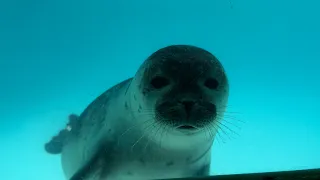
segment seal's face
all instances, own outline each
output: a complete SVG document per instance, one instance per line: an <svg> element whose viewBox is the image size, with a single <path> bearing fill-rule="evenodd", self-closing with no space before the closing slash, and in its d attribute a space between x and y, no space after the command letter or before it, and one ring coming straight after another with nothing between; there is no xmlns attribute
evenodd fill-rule
<svg viewBox="0 0 320 180"><path fill-rule="evenodd" d="M202 49L192 46L180 45L182 46L170 46L159 50L150 56L144 64L142 69L139 90L142 94L145 108L152 107L156 121L174 131L187 132L197 132L205 128L213 126L222 116L225 109L228 97L228 81L222 66L216 58L210 53Z"/></svg>

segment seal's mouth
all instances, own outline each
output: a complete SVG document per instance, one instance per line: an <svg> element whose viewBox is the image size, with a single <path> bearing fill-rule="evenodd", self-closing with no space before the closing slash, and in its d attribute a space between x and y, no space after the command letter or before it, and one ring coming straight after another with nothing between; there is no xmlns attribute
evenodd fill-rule
<svg viewBox="0 0 320 180"><path fill-rule="evenodd" d="M196 129L196 127L188 125L181 125L183 126L179 126L178 129L188 130L192 130Z"/></svg>

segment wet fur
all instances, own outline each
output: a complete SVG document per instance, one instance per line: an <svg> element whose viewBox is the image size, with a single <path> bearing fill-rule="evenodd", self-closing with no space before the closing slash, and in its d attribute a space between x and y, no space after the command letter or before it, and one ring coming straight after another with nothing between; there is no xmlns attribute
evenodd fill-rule
<svg viewBox="0 0 320 180"><path fill-rule="evenodd" d="M80 125L78 133L74 133L69 137L62 150L62 165L67 178L71 180L102 180L132 179L136 180L203 176L209 174L211 155L211 148L216 132L213 126L217 124L211 119L221 120L224 110L228 92L228 83L221 64L211 54L189 46L173 46L168 48L170 52L160 49L157 54L153 54L141 67L134 78L122 82L105 92L89 105L79 118ZM180 135L171 134L172 127L168 124L155 121L154 117L158 117L153 108L169 99L183 98L183 96L196 99L202 98L204 102L209 102L218 106L217 115L207 113L210 124L203 131L210 130L208 139L203 133L197 135ZM152 77L158 73L170 75L177 82L175 87L159 98L147 85ZM213 92L204 93L195 83L208 76L207 72L217 66L214 76L218 77L222 87L215 94L218 98L212 99ZM178 75L176 70L183 74L185 78ZM195 51L201 54L189 55ZM185 72L196 73L190 76ZM186 56L176 58L177 54ZM198 93L204 94L199 98ZM212 58L207 62L207 58ZM218 99L223 94L224 96Z"/></svg>

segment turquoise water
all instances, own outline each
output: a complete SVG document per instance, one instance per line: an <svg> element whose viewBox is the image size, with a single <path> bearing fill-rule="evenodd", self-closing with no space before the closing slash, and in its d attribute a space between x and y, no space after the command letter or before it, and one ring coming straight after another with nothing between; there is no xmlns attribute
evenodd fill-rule
<svg viewBox="0 0 320 180"><path fill-rule="evenodd" d="M320 48L319 1L313 0L302 1L276 0L196 0L151 0L84 1L66 0L45 1L33 0L24 0L0 1L0 128L1 136L0 161L0 175L2 179L13 180L29 179L36 180L64 180L59 157L46 154L42 145L64 126L70 113L80 113L94 98L111 86L133 75L141 63L153 52L162 47L173 44L191 44L207 49L216 55L225 67L230 81L230 91L229 112L237 112L228 120L233 122L232 130L218 137L212 152L212 174L224 174L320 168L320 113L318 104L320 100Z"/></svg>

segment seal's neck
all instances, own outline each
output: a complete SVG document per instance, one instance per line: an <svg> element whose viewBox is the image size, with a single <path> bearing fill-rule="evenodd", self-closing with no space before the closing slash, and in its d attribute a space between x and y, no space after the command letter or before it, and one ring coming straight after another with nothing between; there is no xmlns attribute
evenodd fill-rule
<svg viewBox="0 0 320 180"><path fill-rule="evenodd" d="M198 150L203 151L201 150L207 149L212 146L214 138L207 139L209 138L205 136L205 135L201 133L202 134L190 135L192 136L184 135L178 136L173 134L167 135L168 136L162 138L165 142L164 146L165 146L170 149L183 150L197 151Z"/></svg>

